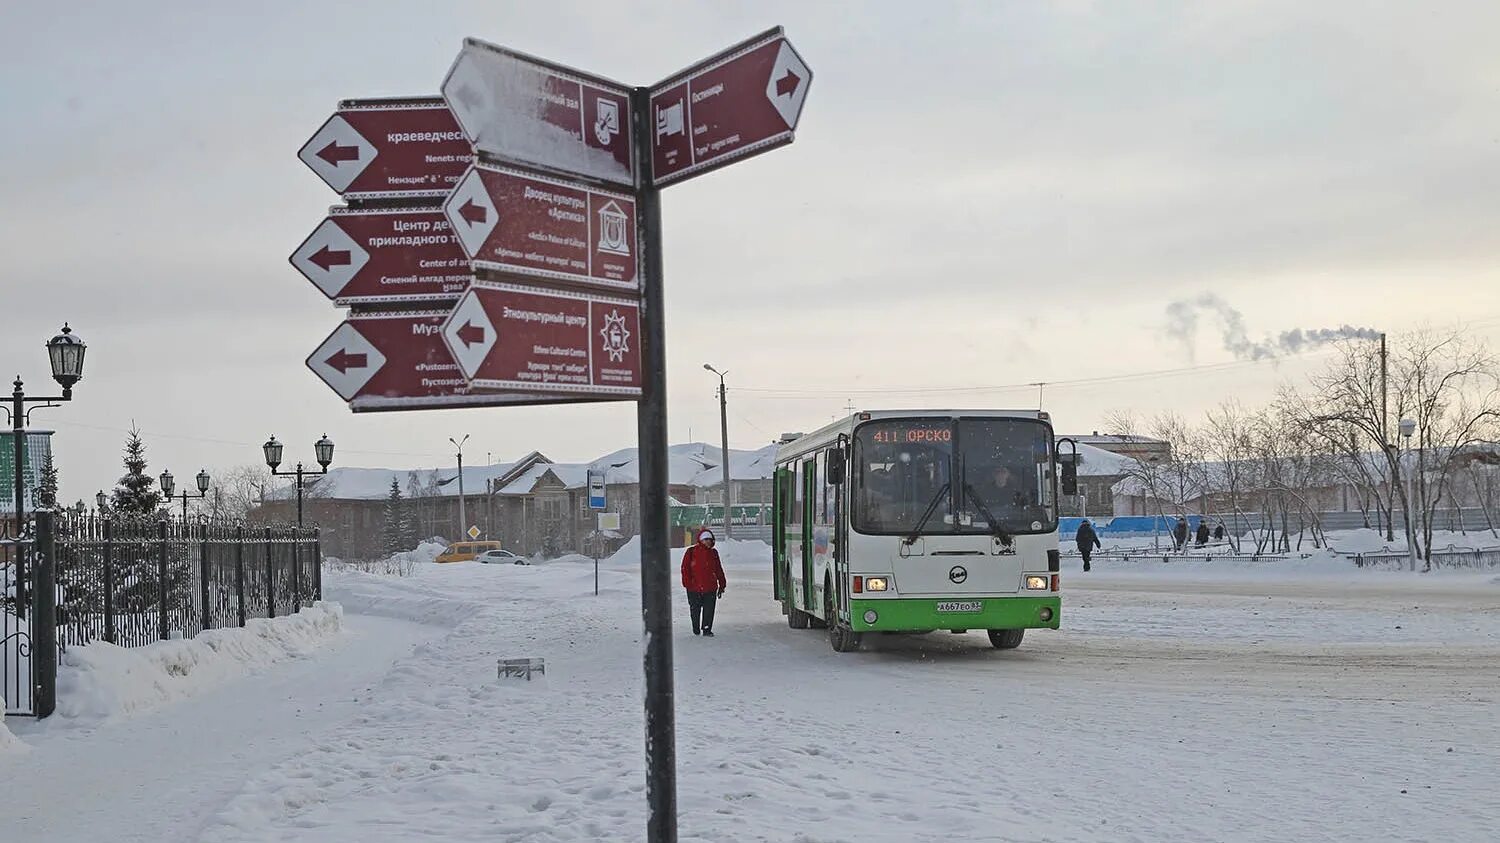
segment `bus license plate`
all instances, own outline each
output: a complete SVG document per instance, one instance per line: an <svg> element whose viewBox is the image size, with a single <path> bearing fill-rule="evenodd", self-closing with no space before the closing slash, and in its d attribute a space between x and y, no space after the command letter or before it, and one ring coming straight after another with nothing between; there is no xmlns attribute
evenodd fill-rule
<svg viewBox="0 0 1500 843"><path fill-rule="evenodd" d="M937 603L936 611L940 613L974 613L982 611L983 606L982 601L946 601Z"/></svg>

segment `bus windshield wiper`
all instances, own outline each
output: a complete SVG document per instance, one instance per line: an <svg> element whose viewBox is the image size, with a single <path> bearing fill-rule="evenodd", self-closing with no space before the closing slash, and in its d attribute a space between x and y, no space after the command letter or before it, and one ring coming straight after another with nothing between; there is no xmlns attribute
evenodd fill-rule
<svg viewBox="0 0 1500 843"><path fill-rule="evenodd" d="M931 500L912 532L904 540L907 545L911 545L920 538L922 530L935 511L943 496L948 493L951 483L945 482Z"/></svg>
<svg viewBox="0 0 1500 843"><path fill-rule="evenodd" d="M1014 541L1013 537L1001 527L1000 523L986 505L981 497L969 482L965 482L963 487L965 494L978 510L981 515L987 519L993 535L1001 541L1002 545L1009 547L1013 545Z"/></svg>

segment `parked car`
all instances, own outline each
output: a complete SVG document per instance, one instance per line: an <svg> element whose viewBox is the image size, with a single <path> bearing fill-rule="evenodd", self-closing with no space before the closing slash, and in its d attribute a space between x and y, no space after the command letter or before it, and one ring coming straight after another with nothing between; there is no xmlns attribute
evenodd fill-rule
<svg viewBox="0 0 1500 843"><path fill-rule="evenodd" d="M502 549L494 549L481 552L476 559L480 562L487 564L505 564L530 565L529 560L510 551Z"/></svg>
<svg viewBox="0 0 1500 843"><path fill-rule="evenodd" d="M498 541L481 541L479 542L456 542L448 546L434 561L441 563L459 562L474 560L477 556L488 551L498 550L502 547Z"/></svg>

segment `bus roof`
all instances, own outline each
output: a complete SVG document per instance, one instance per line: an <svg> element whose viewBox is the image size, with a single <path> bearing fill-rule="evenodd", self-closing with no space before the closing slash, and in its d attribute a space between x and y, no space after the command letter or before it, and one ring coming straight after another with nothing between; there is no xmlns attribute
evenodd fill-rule
<svg viewBox="0 0 1500 843"><path fill-rule="evenodd" d="M1017 418L1051 422L1049 414L1040 410L998 409L897 409L893 410L867 410L854 413L780 446L777 451L776 459L778 463L818 450L837 440L840 434L852 435L854 427L862 422L891 418L952 418L956 417L985 418Z"/></svg>

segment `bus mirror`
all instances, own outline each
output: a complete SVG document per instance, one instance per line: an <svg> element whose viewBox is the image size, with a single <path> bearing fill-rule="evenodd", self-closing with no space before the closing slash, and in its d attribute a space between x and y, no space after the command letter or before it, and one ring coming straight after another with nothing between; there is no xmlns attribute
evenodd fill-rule
<svg viewBox="0 0 1500 843"><path fill-rule="evenodd" d="M1073 496L1078 494L1077 467L1070 460L1061 464L1061 493L1064 495Z"/></svg>
<svg viewBox="0 0 1500 843"><path fill-rule="evenodd" d="M844 482L845 470L845 459L843 449L835 448L829 451L827 457L826 478L829 485L840 485Z"/></svg>

